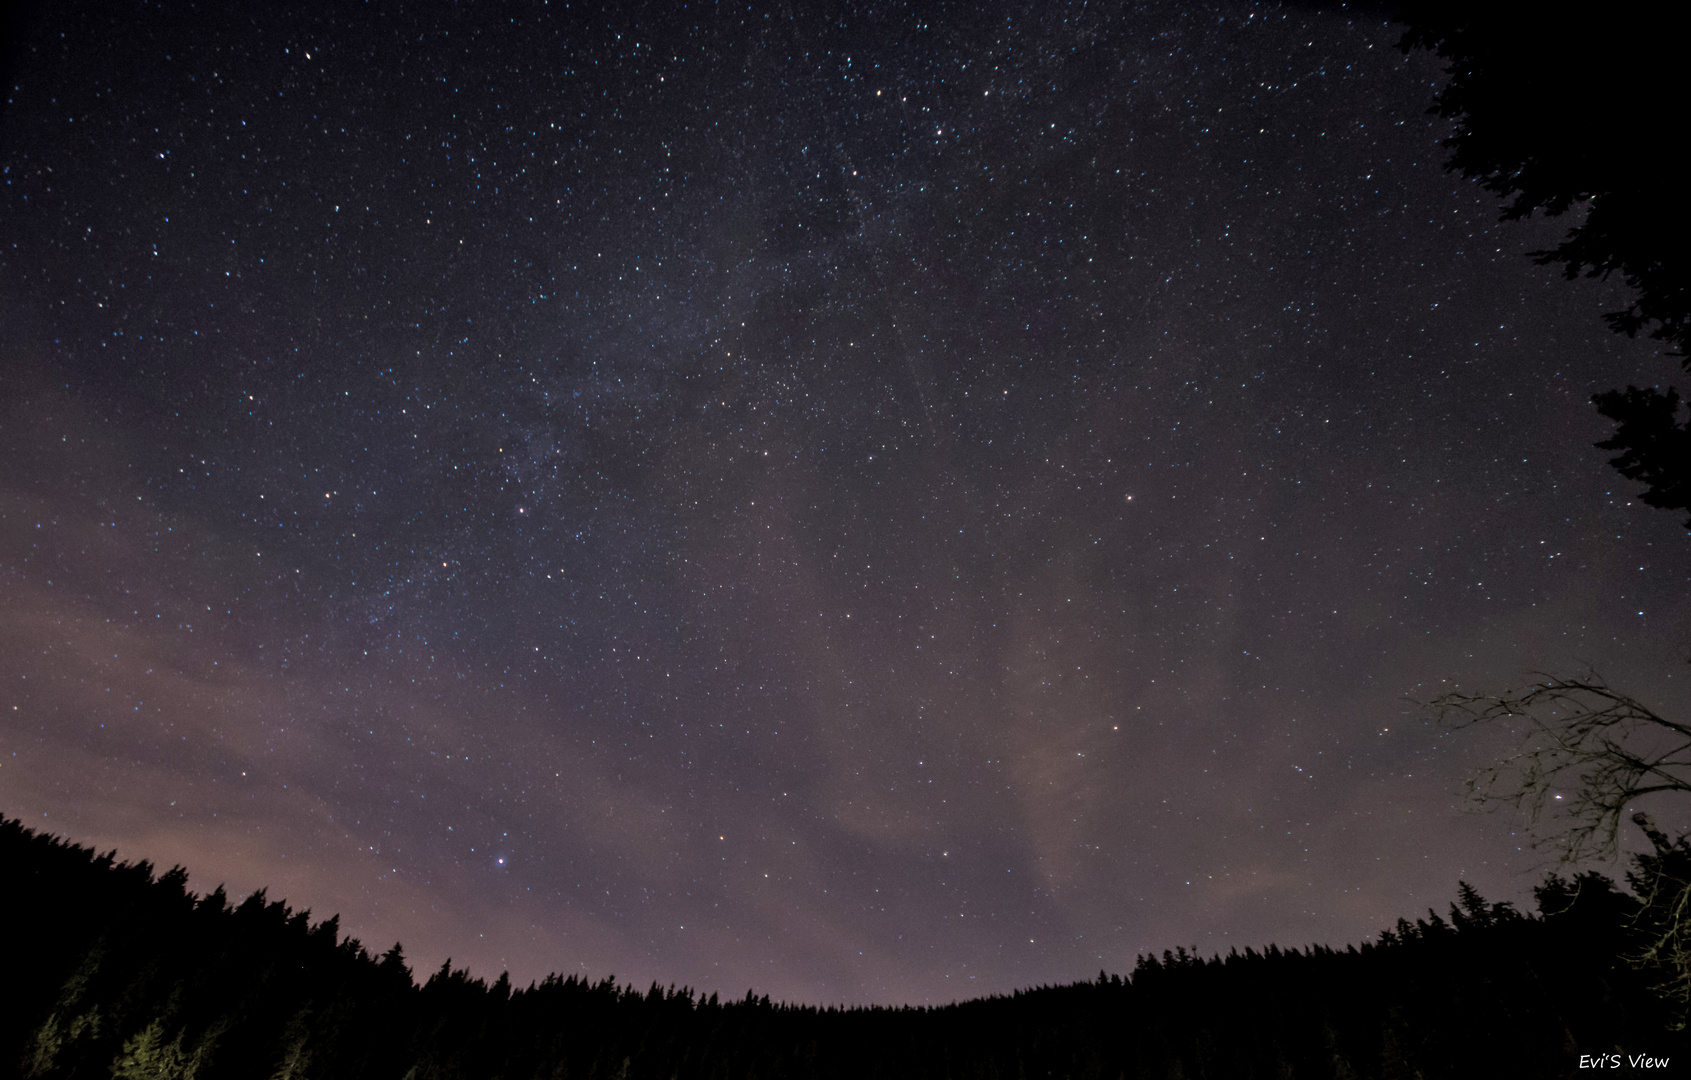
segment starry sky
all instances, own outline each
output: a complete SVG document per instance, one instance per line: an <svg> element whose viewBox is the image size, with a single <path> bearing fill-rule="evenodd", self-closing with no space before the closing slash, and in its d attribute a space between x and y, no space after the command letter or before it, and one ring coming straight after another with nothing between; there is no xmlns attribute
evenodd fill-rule
<svg viewBox="0 0 1691 1080"><path fill-rule="evenodd" d="M1504 744L1441 733L1409 699L1592 666L1661 707L1686 706L1685 533L1606 466L1592 392L1674 374L1655 344L1611 335L1599 315L1625 304L1619 285L1567 280L1525 256L1562 236L1563 222L1498 222L1498 200L1443 168L1448 123L1426 114L1443 75L1373 8L1255 4L447 4L233 5L125 2L43 4L12 43L0 169L0 811L73 840L191 870L190 887L279 896L430 972L444 960L524 982L554 971L817 1003L934 1003L1129 969L1140 950L1355 942L1474 883L1488 898L1527 901L1545 863L1518 818L1465 812L1461 777Z"/></svg>

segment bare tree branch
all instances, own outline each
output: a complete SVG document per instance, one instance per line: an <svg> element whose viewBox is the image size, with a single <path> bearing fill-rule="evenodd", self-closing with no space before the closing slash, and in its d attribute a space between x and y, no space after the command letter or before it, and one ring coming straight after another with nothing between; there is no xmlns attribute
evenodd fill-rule
<svg viewBox="0 0 1691 1080"><path fill-rule="evenodd" d="M1691 794L1691 726L1666 718L1633 697L1609 686L1596 672L1572 679L1540 673L1538 682L1495 696L1449 692L1423 704L1445 727L1456 730L1503 726L1518 736L1520 749L1469 776L1466 783L1477 804L1486 807L1508 805L1525 813L1541 842L1554 847L1562 864L1619 856L1619 828L1626 813L1652 843L1653 853L1634 853L1628 879L1640 899L1633 923L1641 947L1628 959L1658 973L1657 990L1677 1004L1682 1021L1691 1005L1691 843L1684 835L1672 840L1632 803L1644 796L1665 793Z"/></svg>
<svg viewBox="0 0 1691 1080"><path fill-rule="evenodd" d="M1538 682L1494 696L1450 692L1425 703L1443 726L1458 730L1484 725L1512 727L1521 736L1521 749L1471 775L1466 784L1479 805L1509 805L1524 812L1534 827L1548 829L1540 841L1554 847L1562 863L1614 858L1619 852L1619 827L1632 802L1645 795L1671 791L1691 794L1691 726L1664 717L1633 697L1612 687L1593 671L1575 679L1539 673Z"/></svg>

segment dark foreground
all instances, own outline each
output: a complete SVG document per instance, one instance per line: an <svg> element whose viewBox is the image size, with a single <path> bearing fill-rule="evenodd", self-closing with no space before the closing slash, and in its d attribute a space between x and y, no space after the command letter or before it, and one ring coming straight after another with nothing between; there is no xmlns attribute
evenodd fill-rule
<svg viewBox="0 0 1691 1080"><path fill-rule="evenodd" d="M186 892L181 869L155 877L147 863L128 865L0 818L0 918L5 926L5 1008L0 1010L0 1076L209 1080L527 1078L998 1078L1382 1078L1673 1073L1689 1061L1671 1009L1649 988L1653 977L1624 962L1636 902L1599 875L1550 880L1538 890L1540 914L1524 915L1463 888L1460 903L1358 948L1266 949L1204 960L1184 952L1143 959L1131 975L928 1009L821 1009L752 998L726 1002L656 985L647 991L556 977L520 990L443 968L416 986L398 947L374 958L331 920L316 924L259 894L232 908L220 890L202 898Z"/></svg>

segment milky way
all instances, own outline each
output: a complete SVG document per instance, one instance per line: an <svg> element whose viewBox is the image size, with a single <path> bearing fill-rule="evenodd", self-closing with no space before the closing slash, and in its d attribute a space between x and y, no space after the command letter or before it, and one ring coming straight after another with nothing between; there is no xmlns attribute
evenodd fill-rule
<svg viewBox="0 0 1691 1080"><path fill-rule="evenodd" d="M1593 391L1668 378L1673 362L1603 327L1620 287L1565 280L1525 256L1562 235L1558 222L1497 223L1497 200L1444 170L1436 58L1395 51L1401 30L1368 13L1245 5L771 6L592 11L536 3L291 11L70 3L41 12L17 50L0 147L0 813L127 857L187 865L194 889L268 890L429 971L446 959L524 982L554 970L817 1002L935 1002L1130 969L1139 950L1356 941L1473 883L1490 898L1525 900L1544 863L1518 819L1463 812L1461 777L1500 745L1439 734L1412 702L1455 684L1483 690L1587 663L1663 707L1685 706L1684 533L1604 464Z"/></svg>

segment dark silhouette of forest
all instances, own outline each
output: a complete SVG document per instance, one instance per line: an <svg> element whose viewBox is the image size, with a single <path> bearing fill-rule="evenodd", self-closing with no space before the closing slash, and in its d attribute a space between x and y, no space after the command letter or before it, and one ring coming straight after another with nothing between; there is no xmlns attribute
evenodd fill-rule
<svg viewBox="0 0 1691 1080"><path fill-rule="evenodd" d="M1140 959L1132 974L931 1008L817 1008L653 986L648 991L570 976L514 989L503 974L491 984L445 965L417 985L398 945L377 957L340 932L335 918L317 923L260 892L233 906L220 888L201 898L187 891L181 867L161 874L0 818L0 911L7 927L5 1008L0 1011L0 1075L65 1078L509 1078L732 1078L1330 1077L1561 1076L1604 1054L1674 1059L1683 1053L1672 1004L1651 989L1651 972L1626 961L1640 902L1597 873L1545 880L1534 916L1485 900L1465 884L1447 914L1402 921L1362 947L1247 950L1205 959L1183 949Z"/></svg>

